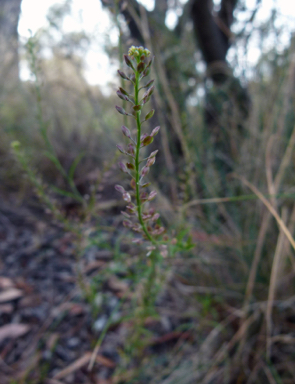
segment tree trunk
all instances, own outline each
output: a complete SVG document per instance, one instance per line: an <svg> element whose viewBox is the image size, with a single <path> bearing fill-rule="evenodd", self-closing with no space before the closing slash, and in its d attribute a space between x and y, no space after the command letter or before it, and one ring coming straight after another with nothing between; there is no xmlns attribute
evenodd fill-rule
<svg viewBox="0 0 295 384"><path fill-rule="evenodd" d="M3 87L11 89L18 84L19 77L19 67L18 44L18 32L17 30L20 13L21 0L0 0L0 80L1 88Z"/></svg>

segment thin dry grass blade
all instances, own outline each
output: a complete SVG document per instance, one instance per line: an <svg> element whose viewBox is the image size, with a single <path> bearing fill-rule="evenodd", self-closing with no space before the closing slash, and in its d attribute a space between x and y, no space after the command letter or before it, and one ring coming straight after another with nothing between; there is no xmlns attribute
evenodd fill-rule
<svg viewBox="0 0 295 384"><path fill-rule="evenodd" d="M253 191L263 203L275 219L278 225L282 230L288 239L290 243L294 250L295 250L295 241L290 232L283 221L280 217L277 212L267 199L264 196L257 188L243 177L238 175L233 174L233 177L235 177L239 179ZM295 136L294 134L294 138L295 140Z"/></svg>
<svg viewBox="0 0 295 384"><path fill-rule="evenodd" d="M284 247L285 235L282 230L280 230L272 266L270 281L269 288L268 298L266 312L266 354L269 361L271 354L271 348L272 340L271 342L272 326L272 311L275 294L276 291L278 274L280 261L282 256L282 254ZM282 212L282 219L285 223L287 219L287 211L285 207Z"/></svg>
<svg viewBox="0 0 295 384"><path fill-rule="evenodd" d="M276 191L273 179L272 166L272 158L271 153L273 146L275 135L271 135L267 143L265 155L266 172L266 176L268 188L268 191L271 196L270 199L273 206L277 208L276 200L274 196L276 192Z"/></svg>

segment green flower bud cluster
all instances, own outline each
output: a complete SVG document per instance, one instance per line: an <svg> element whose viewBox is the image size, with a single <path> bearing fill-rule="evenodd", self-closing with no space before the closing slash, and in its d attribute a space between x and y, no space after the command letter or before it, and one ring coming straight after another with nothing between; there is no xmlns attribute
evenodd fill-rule
<svg viewBox="0 0 295 384"><path fill-rule="evenodd" d="M131 46L128 52L128 57L129 55L132 59L141 58L142 56L146 57L150 56L151 52L147 49L142 47L142 46L139 47Z"/></svg>

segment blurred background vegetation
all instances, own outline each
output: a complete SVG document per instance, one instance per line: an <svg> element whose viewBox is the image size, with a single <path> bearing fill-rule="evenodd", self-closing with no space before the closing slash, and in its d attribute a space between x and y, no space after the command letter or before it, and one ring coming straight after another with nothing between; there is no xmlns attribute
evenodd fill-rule
<svg viewBox="0 0 295 384"><path fill-rule="evenodd" d="M42 123L46 130L51 147L64 170L71 173L73 162L78 159L73 177L74 186L85 200L94 194L92 210L118 226L120 202L113 186L122 179L114 166L118 155L114 147L123 140L119 131L124 119L113 111L118 102L114 92L119 84L115 69L123 68L122 55L132 45L144 45L156 56L152 75L157 86L152 101L156 112L150 123L151 127L161 124L161 132L152 145L160 153L150 178L159 190L158 206L170 231L185 232L196 245L192 251L188 245L168 267L171 272L166 294L179 295L180 306L187 314L193 335L181 350L169 348L162 360L150 358L133 377L121 382L175 384L196 383L295 383L294 251L282 228L282 221L293 237L295 226L294 149L295 141L294 114L295 68L294 11L284 15L279 2L236 0L160 0L153 2L98 0L97 25L108 19L106 29L89 32L81 20L80 28L68 29L76 0L53 3L48 10L46 24L30 36L31 54L27 39L18 37L18 24L21 12L21 0L0 0L0 191L3 205L43 207L35 198L35 192L11 149L10 142L18 140L28 162L67 218L69 209L80 205L71 197L71 187L46 152L48 147L42 135ZM86 72L94 63L89 51L97 49L105 75ZM281 221L275 220L262 196L276 212ZM104 179L104 189L99 190L97 183ZM34 2L30 13L34 16Z"/></svg>

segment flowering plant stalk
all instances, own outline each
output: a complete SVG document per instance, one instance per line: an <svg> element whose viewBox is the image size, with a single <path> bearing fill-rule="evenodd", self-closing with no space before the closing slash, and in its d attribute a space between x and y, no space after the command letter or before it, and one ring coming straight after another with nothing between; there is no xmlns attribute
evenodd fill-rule
<svg viewBox="0 0 295 384"><path fill-rule="evenodd" d="M122 107L116 106L117 111L121 114L135 119L136 123L136 138L133 138L130 130L124 125L121 127L123 135L129 139L128 149L126 151L122 146L116 145L120 152L128 156L130 160L126 163L120 162L119 167L121 171L127 174L131 177L131 181L130 185L134 192L127 192L121 185L116 185L115 188L122 193L123 199L128 203L126 212L121 212L126 218L123 223L126 226L143 235L143 239L149 240L154 247L149 248L150 251L154 250L158 243L157 238L166 231L164 228L156 223L160 215L152 209L145 209L145 204L153 200L156 196L156 192L152 190L149 194L145 190L151 184L144 181L151 167L155 162L158 150L153 151L147 158L140 158L140 151L152 143L160 128L159 126L153 129L151 133L142 133L142 124L151 118L155 114L153 109L146 114L143 120L141 120L141 115L143 107L148 103L154 90L153 79L140 87L140 81L144 78L148 76L153 62L153 57L147 62L150 52L142 47L136 47L132 46L129 50L128 55L124 55L124 60L128 67L132 69L133 73L130 77L123 72L118 70L119 75L124 79L132 83L134 90L134 94L130 94L124 89L121 86L117 92L118 97L128 102L132 105L130 113L126 112ZM140 97L140 91L146 88L146 90ZM132 196L135 196L135 205L132 201ZM138 222L134 223L133 217L137 218ZM142 239L136 239L135 242L142 242Z"/></svg>
<svg viewBox="0 0 295 384"><path fill-rule="evenodd" d="M136 47L132 46L129 50L128 55L124 55L124 60L126 64L132 71L130 76L118 69L118 73L122 79L129 81L132 85L133 90L132 94L120 86L117 92L118 97L126 102L131 104L131 108L129 112L119 106L116 106L117 111L121 114L134 120L136 125L136 133L133 137L131 130L124 125L121 128L123 134L129 141L127 149L117 144L118 150L129 158L127 162L120 162L119 167L121 171L129 175L131 179L130 185L132 191L127 191L120 185L115 186L116 190L122 193L123 198L127 203L126 211L122 212L125 217L123 224L136 232L142 234L141 238L134 239L133 242L142 244L145 240L149 242L147 255L150 259L147 278L143 300L143 306L146 310L152 302L154 296L151 291L155 287L156 267L161 258L167 256L167 247L159 237L165 233L165 228L157 223L160 216L154 209L149 207L149 202L153 200L156 196L156 191L153 190L149 193L146 191L150 184L145 179L149 171L151 166L155 163L158 150L153 151L146 157L141 156L141 151L153 142L154 138L160 130L159 126L155 127L150 133L142 133L142 125L153 116L155 111L151 109L142 120L142 116L143 109L149 101L154 91L153 79L140 86L140 82L148 76L150 72L154 57L150 58L150 51L142 47Z"/></svg>

